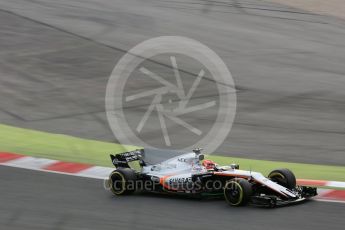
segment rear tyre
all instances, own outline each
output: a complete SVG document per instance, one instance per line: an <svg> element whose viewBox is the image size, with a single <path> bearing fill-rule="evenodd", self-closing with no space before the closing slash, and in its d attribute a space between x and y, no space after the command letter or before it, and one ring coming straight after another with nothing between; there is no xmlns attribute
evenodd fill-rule
<svg viewBox="0 0 345 230"><path fill-rule="evenodd" d="M242 206L248 203L250 200L252 193L252 187L250 183L247 180L243 179L234 179L227 182L224 187L224 196L226 201L232 206Z"/></svg>
<svg viewBox="0 0 345 230"><path fill-rule="evenodd" d="M268 175L268 177L269 179L289 189L294 189L296 186L296 178L294 174L288 169L277 169L273 171Z"/></svg>
<svg viewBox="0 0 345 230"><path fill-rule="evenodd" d="M127 195L132 193L136 190L135 186L136 182L136 175L135 171L129 168L118 168L111 173L109 177L109 183L110 189L114 195Z"/></svg>

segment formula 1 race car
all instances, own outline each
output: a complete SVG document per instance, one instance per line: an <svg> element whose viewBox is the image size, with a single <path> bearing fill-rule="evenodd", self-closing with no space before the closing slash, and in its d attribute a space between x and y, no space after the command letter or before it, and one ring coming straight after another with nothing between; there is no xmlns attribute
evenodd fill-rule
<svg viewBox="0 0 345 230"><path fill-rule="evenodd" d="M107 186L115 195L121 195L130 194L136 191L144 191L158 193L180 194L196 196L222 196L231 206L240 206L248 204L252 204L260 206L271 207L299 202L317 195L316 188L301 186L296 186L296 179L293 173L287 169L278 169L273 171L266 177L260 173L256 172L240 170L238 164L232 164L228 166L219 166L211 160L205 160L203 154L201 154L201 149L196 149L191 152L169 159L158 164L150 165L143 160L144 149L114 155L110 155L113 165L117 168L109 175L109 179L105 181ZM133 163L136 163L136 168Z"/></svg>

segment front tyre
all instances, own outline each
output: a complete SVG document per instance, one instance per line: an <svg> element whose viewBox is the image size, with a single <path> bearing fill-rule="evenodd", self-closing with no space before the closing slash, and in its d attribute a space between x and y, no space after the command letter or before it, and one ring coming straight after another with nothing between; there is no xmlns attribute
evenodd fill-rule
<svg viewBox="0 0 345 230"><path fill-rule="evenodd" d="M252 187L250 183L247 180L243 179L234 179L227 182L224 187L224 196L226 201L232 206L242 206L248 203L250 200L252 193Z"/></svg>
<svg viewBox="0 0 345 230"><path fill-rule="evenodd" d="M112 172L109 177L109 183L110 189L114 195L125 195L133 193L135 190L136 179L136 175L135 171L129 168L118 168Z"/></svg>
<svg viewBox="0 0 345 230"><path fill-rule="evenodd" d="M296 178L294 174L288 169L277 169L273 171L268 175L268 177L269 179L289 189L293 189L296 188Z"/></svg>

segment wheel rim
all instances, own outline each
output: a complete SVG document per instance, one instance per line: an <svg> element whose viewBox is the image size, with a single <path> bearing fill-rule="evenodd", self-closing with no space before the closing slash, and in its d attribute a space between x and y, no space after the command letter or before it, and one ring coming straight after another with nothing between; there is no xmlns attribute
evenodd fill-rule
<svg viewBox="0 0 345 230"><path fill-rule="evenodd" d="M117 195L118 195L122 194L125 190L125 180L122 174L118 172L114 172L111 176L111 188L113 192Z"/></svg>
<svg viewBox="0 0 345 230"><path fill-rule="evenodd" d="M241 186L238 182L232 181L227 183L224 189L224 194L226 199L228 203L235 206L240 204L242 202L243 196L243 191Z"/></svg>
<svg viewBox="0 0 345 230"><path fill-rule="evenodd" d="M272 181L284 186L288 185L287 184L287 180L283 174L279 173L273 173L269 175L269 177Z"/></svg>

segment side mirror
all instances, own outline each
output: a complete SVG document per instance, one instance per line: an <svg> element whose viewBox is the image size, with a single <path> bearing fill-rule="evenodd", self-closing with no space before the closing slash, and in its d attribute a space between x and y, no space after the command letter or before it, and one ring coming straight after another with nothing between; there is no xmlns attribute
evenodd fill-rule
<svg viewBox="0 0 345 230"><path fill-rule="evenodd" d="M199 155L199 161L205 160L203 159L205 158L203 154Z"/></svg>

